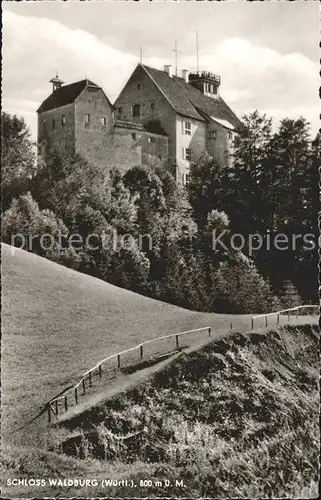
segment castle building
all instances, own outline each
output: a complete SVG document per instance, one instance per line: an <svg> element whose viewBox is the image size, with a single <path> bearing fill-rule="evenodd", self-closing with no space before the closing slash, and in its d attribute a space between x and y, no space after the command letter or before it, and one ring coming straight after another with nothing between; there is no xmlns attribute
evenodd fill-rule
<svg viewBox="0 0 321 500"><path fill-rule="evenodd" d="M101 87L87 79L64 86L62 81L57 77L50 81L53 85L53 91L42 103L38 109L38 154L45 159L52 148L64 154L79 154L89 162L94 163L106 168L115 167L123 173L134 166L146 164L167 164L168 158L168 139L165 133L160 134L147 131L142 123L133 121L115 119L115 109Z"/></svg>
<svg viewBox="0 0 321 500"><path fill-rule="evenodd" d="M57 76L50 81L53 86L52 93L43 102L38 109L38 152L45 159L51 147L69 154L79 153L87 160L107 168L114 166L123 172L137 165L150 165L161 164L170 169L177 181L184 184L189 182L190 164L205 154L214 158L222 165L232 165L233 137L241 126L241 122L220 96L219 89L221 82L220 77L208 72L198 72L190 73L184 69L180 77L174 75L171 65L165 66L162 71L138 63L113 106L101 87L87 79L66 86Z"/></svg>
<svg viewBox="0 0 321 500"><path fill-rule="evenodd" d="M241 126L241 122L221 97L219 92L221 81L220 76L207 72L198 72L190 73L184 69L180 77L173 74L173 68L169 65L164 67L163 71L146 66L139 63L125 85L115 103L117 119L127 119L144 124L146 128L158 123L160 128L168 135L169 147L169 166L179 182L188 183L189 177L190 165L205 153L216 159L221 165L231 165L233 161L233 137Z"/></svg>

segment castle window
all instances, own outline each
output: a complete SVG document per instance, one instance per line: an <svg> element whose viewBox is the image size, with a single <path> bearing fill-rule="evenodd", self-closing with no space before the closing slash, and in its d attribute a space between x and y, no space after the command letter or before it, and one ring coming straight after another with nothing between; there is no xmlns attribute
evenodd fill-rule
<svg viewBox="0 0 321 500"><path fill-rule="evenodd" d="M217 136L217 131L215 130L210 130L209 133L209 139L215 140Z"/></svg>
<svg viewBox="0 0 321 500"><path fill-rule="evenodd" d="M155 104L153 101L151 104L151 110L153 111L155 108Z"/></svg>
<svg viewBox="0 0 321 500"><path fill-rule="evenodd" d="M137 90L140 91L141 89L141 84L138 84L137 86Z"/></svg>
<svg viewBox="0 0 321 500"><path fill-rule="evenodd" d="M132 133L132 138L135 142L136 138L136 133Z"/></svg>
<svg viewBox="0 0 321 500"><path fill-rule="evenodd" d="M182 148L182 158L188 161L191 161L192 157L192 150L189 148Z"/></svg>
<svg viewBox="0 0 321 500"><path fill-rule="evenodd" d="M135 104L134 106L133 104L132 111L132 116L135 117L140 117L141 115L141 106L139 104Z"/></svg>
<svg viewBox="0 0 321 500"><path fill-rule="evenodd" d="M228 139L231 140L233 139L233 134L230 130L228 133Z"/></svg>
<svg viewBox="0 0 321 500"><path fill-rule="evenodd" d="M183 185L187 185L190 181L190 174L188 173L183 173L182 176Z"/></svg>
<svg viewBox="0 0 321 500"><path fill-rule="evenodd" d="M62 115L61 120L61 125L64 126L65 126L66 122L66 119L65 115Z"/></svg>
<svg viewBox="0 0 321 500"><path fill-rule="evenodd" d="M88 127L89 127L90 121L90 115L89 113L85 113L85 126Z"/></svg>
<svg viewBox="0 0 321 500"><path fill-rule="evenodd" d="M192 135L191 134L192 125L191 122L184 121L183 124L183 133L188 135Z"/></svg>
<svg viewBox="0 0 321 500"><path fill-rule="evenodd" d="M101 124L102 126L106 126L107 124L107 118L104 116L102 116L101 119Z"/></svg>
<svg viewBox="0 0 321 500"><path fill-rule="evenodd" d="M52 130L56 129L55 128L55 124L56 125L54 118L52 121Z"/></svg>
<svg viewBox="0 0 321 500"><path fill-rule="evenodd" d="M148 136L148 141L151 143L156 143L156 138L150 136L149 138Z"/></svg>

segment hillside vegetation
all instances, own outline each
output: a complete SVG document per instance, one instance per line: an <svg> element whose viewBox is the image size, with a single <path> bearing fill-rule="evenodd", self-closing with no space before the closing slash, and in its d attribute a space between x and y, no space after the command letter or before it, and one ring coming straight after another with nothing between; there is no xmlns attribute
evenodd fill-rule
<svg viewBox="0 0 321 500"><path fill-rule="evenodd" d="M187 310L145 297L67 268L28 252L2 244L2 291L3 295L2 320L2 440L22 444L39 438L39 426L46 423L46 416L36 419L32 426L25 426L27 422L38 414L45 403L79 378L83 372L95 365L102 358L155 337L188 329L211 325L214 335L221 335L228 330L231 319L239 329L250 324L250 317L199 313Z"/></svg>
<svg viewBox="0 0 321 500"><path fill-rule="evenodd" d="M319 335L310 325L283 327L263 333L235 334L207 345L200 350L183 354L151 379L68 421L52 432L46 451L29 453L28 463L13 453L4 462L4 478L8 477L8 470L25 478L35 477L36 472L47 481L51 477L96 479L97 485L78 487L42 487L35 489L14 489L15 494L23 491L39 497L48 495L132 497L134 487L136 496L149 498L163 496L171 497L266 498L313 498L317 497L319 442L318 415ZM129 480L128 486L102 488L101 481L108 478Z"/></svg>

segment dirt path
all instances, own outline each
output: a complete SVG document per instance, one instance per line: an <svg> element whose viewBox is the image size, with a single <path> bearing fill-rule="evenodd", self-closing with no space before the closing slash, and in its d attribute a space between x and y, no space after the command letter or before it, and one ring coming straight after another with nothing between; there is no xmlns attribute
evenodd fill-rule
<svg viewBox="0 0 321 500"><path fill-rule="evenodd" d="M59 416L59 422L67 422L82 414L92 407L98 406L115 395L125 391L131 387L145 380L155 373L162 370L165 366L169 364L175 359L184 353L189 353L199 349L208 343L229 337L233 332L226 333L220 332L216 332L215 336L202 342L186 347L179 352L168 357L162 361L156 359L152 365L141 369L139 365L133 367L133 372L129 374L125 373L116 375L113 380L108 380L97 386L92 394L87 395L83 401L68 409L68 411ZM316 323L315 318L305 316L304 317L292 318L291 324L299 325L304 324L311 324ZM267 327L263 326L254 329L258 332L266 332L277 325L271 325ZM247 328L240 328L236 330L241 333L245 333L251 331ZM284 324L288 324L286 321Z"/></svg>

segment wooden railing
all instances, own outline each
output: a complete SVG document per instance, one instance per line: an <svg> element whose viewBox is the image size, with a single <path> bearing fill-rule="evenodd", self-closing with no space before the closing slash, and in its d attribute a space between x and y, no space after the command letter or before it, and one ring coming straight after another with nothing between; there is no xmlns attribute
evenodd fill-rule
<svg viewBox="0 0 321 500"><path fill-rule="evenodd" d="M139 359L140 361L144 360L145 349L148 345L169 339L174 339L175 343L172 350L173 353L178 351L182 347L180 344L180 338L189 334L206 333L208 337L211 337L211 327L208 326L200 328L167 335L146 341L133 347L109 356L100 361L93 367L84 373L76 385L66 391L61 395L50 400L47 404L48 421L51 422L51 414L58 418L61 408L61 403L66 412L68 409L71 396L74 404L78 404L80 396L86 394L87 389L92 387L93 379L94 376L102 377L103 366L110 360L117 360L117 369L120 369L122 365L121 360L125 354L135 351L139 351ZM170 354L171 352L167 350L166 354Z"/></svg>
<svg viewBox="0 0 321 500"><path fill-rule="evenodd" d="M60 395L50 400L47 404L48 421L51 422L52 413L58 420L58 415L62 410L67 411L70 406L78 403L81 396L85 396L87 391L92 387L94 377L96 376L101 380L104 365L112 360L116 360L115 367L119 370L122 366L122 357L126 354L138 351L139 355L138 360L150 359L154 356L145 356L145 349L150 345L169 339L174 339L175 343L170 350L166 349L165 356L179 351L183 346L180 341L181 337L192 334L205 333L211 338L211 327L207 326L201 328L175 333L149 340L139 344L133 347L109 356L100 361L92 368L86 371L75 385ZM310 310L314 316L319 314L320 305L304 305L275 312L257 315L251 317L251 330L255 325L255 319L264 318L264 326L268 326L268 318L276 317L276 324L280 324L280 316L286 315L289 323L293 314L298 319L300 311L304 311L306 315ZM233 330L233 325L231 322L229 326L229 331ZM161 354L157 350L153 354Z"/></svg>
<svg viewBox="0 0 321 500"><path fill-rule="evenodd" d="M320 309L320 305L303 305L292 308L286 309L275 312L263 314L252 316L251 321L251 328L254 329L255 320L260 318L264 318L265 326L268 326L268 318L272 317L276 317L276 324L280 324L280 315L287 315L288 321L289 323L291 319L291 316L295 315L296 319L298 319L299 311L308 311L304 313L307 314L310 310L313 316L318 314Z"/></svg>

